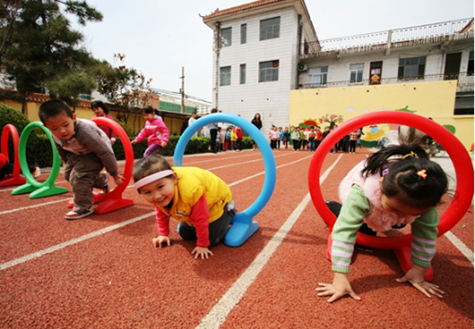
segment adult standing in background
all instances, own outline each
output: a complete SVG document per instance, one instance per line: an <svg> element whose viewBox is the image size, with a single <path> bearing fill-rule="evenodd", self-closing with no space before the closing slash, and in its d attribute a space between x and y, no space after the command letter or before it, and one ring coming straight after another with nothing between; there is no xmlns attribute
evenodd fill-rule
<svg viewBox="0 0 475 329"><path fill-rule="evenodd" d="M188 127L192 124L197 120L196 116L197 116L196 112L193 112L191 115L191 116L188 121ZM193 137L197 137L197 133L199 132L195 132L192 136Z"/></svg>
<svg viewBox="0 0 475 329"><path fill-rule="evenodd" d="M260 129L261 131L262 125L261 117L259 113L256 113L254 117L251 121L252 124L257 127L259 131ZM257 149L257 145L253 139L253 150Z"/></svg>
<svg viewBox="0 0 475 329"><path fill-rule="evenodd" d="M218 126L218 122L214 122L208 125L210 133L210 152L215 153L217 153L216 146L216 139ZM215 108L213 108L210 113L213 114L213 113L217 113L219 111Z"/></svg>

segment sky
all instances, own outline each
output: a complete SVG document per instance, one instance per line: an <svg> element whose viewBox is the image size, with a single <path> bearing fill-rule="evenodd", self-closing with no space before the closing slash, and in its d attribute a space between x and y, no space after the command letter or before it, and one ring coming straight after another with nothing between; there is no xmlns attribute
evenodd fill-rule
<svg viewBox="0 0 475 329"><path fill-rule="evenodd" d="M252 2L240 0L143 0L127 1L105 0L86 0L88 4L104 15L102 22L88 23L84 28L72 21L72 28L83 33L84 37L83 45L96 59L105 60L114 65L114 54L118 53L125 54L125 65L142 72L147 79L152 78L151 87L178 92L181 87L182 66L185 71L185 93L212 102L212 80L213 30L205 25L200 15L210 15L217 7L221 10ZM333 0L306 0L306 5L319 40L348 36L461 19L474 17L474 0L468 0Z"/></svg>

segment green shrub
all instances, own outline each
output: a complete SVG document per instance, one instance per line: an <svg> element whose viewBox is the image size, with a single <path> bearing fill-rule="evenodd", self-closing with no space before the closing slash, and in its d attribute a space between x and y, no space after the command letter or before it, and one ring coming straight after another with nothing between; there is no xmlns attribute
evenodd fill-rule
<svg viewBox="0 0 475 329"><path fill-rule="evenodd" d="M3 131L5 125L9 124L9 123L15 126L20 136L23 130L29 123L27 116L16 110L4 104L0 103L0 131Z"/></svg>

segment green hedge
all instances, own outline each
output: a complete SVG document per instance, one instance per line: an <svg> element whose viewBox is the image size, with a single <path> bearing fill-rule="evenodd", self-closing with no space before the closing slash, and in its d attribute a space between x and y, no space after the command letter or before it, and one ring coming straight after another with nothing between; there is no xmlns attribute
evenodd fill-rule
<svg viewBox="0 0 475 329"><path fill-rule="evenodd" d="M53 147L46 133L42 129L38 128L33 130L28 139L26 151L27 162L42 167L51 167L53 159ZM20 136L24 128L30 123L27 117L18 111L1 103L0 106L0 132L3 131L4 126L9 123L13 124L17 129ZM210 139L205 137L192 137L187 144L185 150L185 154L207 153L209 147ZM165 156L173 156L177 144L180 136L170 135L168 143L166 147L158 152ZM141 142L133 145L134 157L136 159L142 158L147 146L147 141L146 139ZM117 160L124 160L125 156L121 140L117 139L116 143L112 146ZM252 148L252 138L248 137L244 137L242 143L243 150ZM10 136L9 149L9 158L14 160L13 143ZM127 124L119 122L129 136L133 136Z"/></svg>

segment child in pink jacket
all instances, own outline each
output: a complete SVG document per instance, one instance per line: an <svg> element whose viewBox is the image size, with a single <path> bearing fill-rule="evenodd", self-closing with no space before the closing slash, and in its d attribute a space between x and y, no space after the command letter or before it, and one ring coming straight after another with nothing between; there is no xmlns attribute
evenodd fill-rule
<svg viewBox="0 0 475 329"><path fill-rule="evenodd" d="M145 151L143 157L146 157L157 152L166 146L169 139L169 131L163 121L158 115L158 111L154 110L151 106L149 106L142 109L143 116L146 121L145 126L137 136L131 143L135 144L141 141L146 137L148 137L148 147Z"/></svg>

